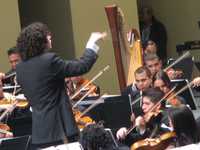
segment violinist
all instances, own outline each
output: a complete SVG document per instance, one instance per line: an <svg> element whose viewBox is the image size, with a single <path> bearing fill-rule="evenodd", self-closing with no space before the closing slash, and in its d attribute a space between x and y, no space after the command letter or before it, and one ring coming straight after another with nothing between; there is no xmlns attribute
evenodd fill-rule
<svg viewBox="0 0 200 150"><path fill-rule="evenodd" d="M143 66L138 68L137 68L134 73L135 77L135 83L133 83L126 88L122 91L122 95L129 95L130 93L131 97L131 101L134 102L138 99L141 95L140 95L142 91L151 87L152 81L151 77L151 73L147 67ZM137 102L133 105L132 104L133 111L135 116L141 115L142 110L141 109L141 100L140 100Z"/></svg>
<svg viewBox="0 0 200 150"><path fill-rule="evenodd" d="M160 60L160 58L155 54L157 53L148 53L144 55L144 61L145 65L150 71L152 75L152 77L159 71L162 69L162 60Z"/></svg>
<svg viewBox="0 0 200 150"><path fill-rule="evenodd" d="M65 80L67 93L68 93L70 97L76 93L74 92L76 92L81 88L85 86L85 85L90 81L86 79L81 76L78 76L74 77L66 78ZM81 91L79 95L78 95L72 100L76 101L78 100L87 93L90 89L94 88L94 90L87 96L99 96L100 94L100 88L93 83L90 84Z"/></svg>
<svg viewBox="0 0 200 150"><path fill-rule="evenodd" d="M164 124L162 119L164 114L164 113L161 112L162 105L159 103L158 102L163 98L164 94L160 89L154 88L150 88L144 91L143 90L142 104L143 116L139 116L133 120L133 126L137 127L131 132L127 135L127 134L129 130L126 128L125 127L121 128L118 130L116 135L118 140L120 140L125 144L129 146L135 142L139 140L144 139L148 137L155 137L167 131L169 131L169 129L167 129L165 124ZM149 112L156 104L157 106L150 112ZM156 113L157 115L151 117L152 114Z"/></svg>
<svg viewBox="0 0 200 150"><path fill-rule="evenodd" d="M200 142L200 135L198 127L197 129L197 124L195 120L194 116L191 110L186 106L182 106L178 108L174 107L169 108L167 112L168 112L169 124L172 129L176 134L176 140L171 144L175 147L183 146L185 145L192 144Z"/></svg>
<svg viewBox="0 0 200 150"><path fill-rule="evenodd" d="M170 80L168 76L164 71L160 70L161 71L157 72L153 79L153 85L156 89L156 87L158 88L166 94L172 89L171 81ZM170 99L166 101L166 105L179 106L182 104L186 104L186 102L184 98L180 96L176 96L172 98L170 98ZM176 93L173 92L167 97L169 97L174 96L172 95Z"/></svg>
<svg viewBox="0 0 200 150"><path fill-rule="evenodd" d="M14 74L16 70L16 66L21 60L21 56L19 50L15 47L11 47L13 48L8 49L7 54L8 54L8 58L11 68L8 72L4 74L5 73L0 73L3 75L4 75L1 79L5 87L7 84L7 86L11 86L15 85L16 80L15 78L15 74ZM12 92L12 90L7 91L10 92ZM7 79L7 76L11 76L9 77ZM12 74L14 75L11 75Z"/></svg>

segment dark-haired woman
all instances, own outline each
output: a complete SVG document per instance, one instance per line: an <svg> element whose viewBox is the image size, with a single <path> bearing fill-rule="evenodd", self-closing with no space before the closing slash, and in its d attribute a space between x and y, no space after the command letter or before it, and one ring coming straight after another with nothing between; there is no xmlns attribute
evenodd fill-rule
<svg viewBox="0 0 200 150"><path fill-rule="evenodd" d="M162 71L157 72L155 76L153 78L153 86L158 88L166 94L168 94L168 93L172 88L171 82L168 76L165 72L161 70ZM168 96L167 100L168 99L166 102L166 105L179 106L182 104L186 104L185 100L183 100L185 99L179 96L174 96L172 95L176 93L174 92L173 92Z"/></svg>
<svg viewBox="0 0 200 150"><path fill-rule="evenodd" d="M176 136L175 147L183 146L186 145L200 142L200 134L198 129L197 126L195 119L191 110L186 106L181 106L178 108L172 107L168 109L168 113L169 121L170 126L174 132L175 132L177 137Z"/></svg>

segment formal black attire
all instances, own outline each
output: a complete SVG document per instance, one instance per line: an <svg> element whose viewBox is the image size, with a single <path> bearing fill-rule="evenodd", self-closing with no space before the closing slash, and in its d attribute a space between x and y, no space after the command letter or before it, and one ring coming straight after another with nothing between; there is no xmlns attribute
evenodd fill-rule
<svg viewBox="0 0 200 150"><path fill-rule="evenodd" d="M136 99L137 100L140 96L141 98L140 92L137 88L135 84L132 84L128 86L122 91L122 95L130 95L131 97L131 103L134 103ZM141 107L142 101L142 97L139 101L132 105L133 114L134 113L136 117L140 115L144 115L143 114Z"/></svg>
<svg viewBox="0 0 200 150"><path fill-rule="evenodd" d="M140 129L135 128L132 132L128 134L124 140L121 142L128 146L130 146L134 143L140 140L142 140L146 138L151 138L149 137L153 138L157 137L162 134L170 131L169 128L165 127L163 127L163 124L165 124L165 113L161 112L158 116L154 117L147 122L146 127L146 131L145 129L144 133L140 133L139 130Z"/></svg>
<svg viewBox="0 0 200 150"><path fill-rule="evenodd" d="M148 40L151 40L155 42L157 46L158 50L157 49L157 54L160 58L162 60L166 60L167 56L167 34L165 26L159 21L154 17L152 17L152 23L149 27L149 33L146 35L145 35L142 33L141 33L142 37L142 44L145 46L147 44ZM140 22L140 28L141 32L143 32L146 27L144 23L142 22ZM148 37L143 37L143 36L147 36Z"/></svg>
<svg viewBox="0 0 200 150"><path fill-rule="evenodd" d="M97 54L90 49L86 49L84 55L78 60L69 61L65 61L53 53L44 53L40 55L33 57L18 64L16 69L17 73L17 81L21 86L25 95L29 101L32 108L32 143L37 144L54 143L54 142L62 140L66 137L69 139L74 136L79 134L79 130L75 122L68 95L66 94L64 86L64 78L68 77L81 75L89 71L92 66L97 58Z"/></svg>

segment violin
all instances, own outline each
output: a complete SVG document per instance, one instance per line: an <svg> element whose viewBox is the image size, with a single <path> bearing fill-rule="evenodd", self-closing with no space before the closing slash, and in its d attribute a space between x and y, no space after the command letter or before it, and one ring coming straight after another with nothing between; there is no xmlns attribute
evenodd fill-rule
<svg viewBox="0 0 200 150"><path fill-rule="evenodd" d="M85 95L86 92L92 89L94 89L90 92L89 96L97 96L99 95L99 91L97 87L97 86L92 83L89 83L89 80L85 79L81 77L73 77L72 79L68 79L67 82L67 91L69 96L72 97L72 95L74 95L76 91L79 91L80 89L80 93L74 97L73 98L72 100L76 100L75 101L79 99L84 95ZM87 85L86 87L84 86ZM83 87L85 88L82 88Z"/></svg>
<svg viewBox="0 0 200 150"><path fill-rule="evenodd" d="M138 141L131 145L131 150L150 150L148 149L155 150L163 150L167 148L174 139L176 136L175 132L167 132L161 135L157 138L147 138L143 140Z"/></svg>
<svg viewBox="0 0 200 150"><path fill-rule="evenodd" d="M0 123L0 138L12 137L12 133L10 131L10 127L6 124Z"/></svg>
<svg viewBox="0 0 200 150"><path fill-rule="evenodd" d="M73 111L75 118L77 125L78 123L78 128L81 129L82 129L89 124L95 123L92 118L91 118L88 116L83 116L81 112L79 110L75 109Z"/></svg>
<svg viewBox="0 0 200 150"><path fill-rule="evenodd" d="M175 107L182 105L181 101L177 98L177 95L176 97L174 92L173 92L167 97L166 101L167 99L166 103L167 102L166 104L170 104L172 106L177 106Z"/></svg>
<svg viewBox="0 0 200 150"><path fill-rule="evenodd" d="M25 108L29 105L28 101L24 98L20 98L9 93L4 93L4 98L0 99L0 108L6 108L13 105L15 103L16 103L15 106L19 108Z"/></svg>

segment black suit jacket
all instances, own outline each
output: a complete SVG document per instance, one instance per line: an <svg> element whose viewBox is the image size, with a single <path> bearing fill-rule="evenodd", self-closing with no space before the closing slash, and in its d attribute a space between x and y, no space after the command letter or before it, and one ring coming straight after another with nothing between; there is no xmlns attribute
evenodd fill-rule
<svg viewBox="0 0 200 150"><path fill-rule="evenodd" d="M131 95L131 102L133 102L139 98L140 96L140 92L137 88L133 90L132 86L136 86L132 84L128 86L122 91L122 95ZM140 101L142 100L140 100L133 105L132 106L133 113L134 113L136 117L143 114L142 109L140 105Z"/></svg>
<svg viewBox="0 0 200 150"><path fill-rule="evenodd" d="M62 140L66 137L69 137L80 133L75 122L68 96L66 94L64 87L64 78L67 77L81 75L89 71L92 66L96 60L97 56L96 53L89 49L87 49L82 57L78 60L69 61L65 61L60 58L53 53L45 53L38 56L33 57L30 59L22 62L17 65L17 81L21 86L25 95L29 101L32 108L32 144L38 144L49 143L57 141Z"/></svg>

